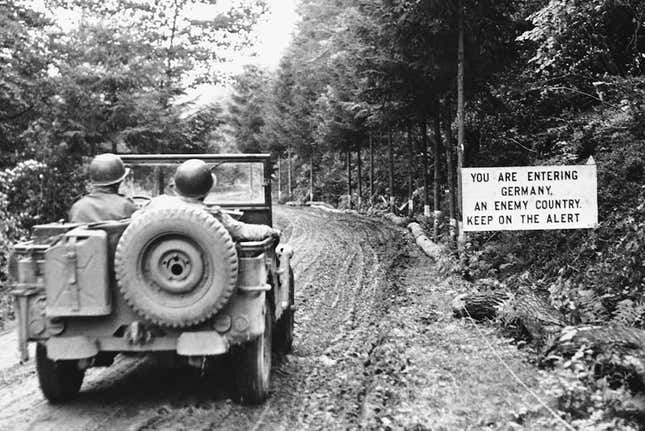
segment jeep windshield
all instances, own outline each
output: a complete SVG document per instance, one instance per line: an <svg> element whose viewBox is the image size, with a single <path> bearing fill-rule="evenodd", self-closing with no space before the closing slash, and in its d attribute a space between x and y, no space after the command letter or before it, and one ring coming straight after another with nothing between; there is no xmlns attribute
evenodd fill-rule
<svg viewBox="0 0 645 431"><path fill-rule="evenodd" d="M271 196L271 159L269 154L121 154L119 155L131 172L122 184L121 191L134 198L137 204L145 205L145 199L164 194L175 194L173 176L178 165L189 159L200 159L207 163L216 178L216 182L204 201L208 205L217 205L238 212L236 216L243 222L272 225Z"/></svg>
<svg viewBox="0 0 645 431"><path fill-rule="evenodd" d="M212 155L195 154L191 155L120 155L130 169L130 173L123 183L121 190L130 196L139 197L153 197L163 193L170 194L175 194L173 178L176 167L184 161L190 158L195 158L203 160L207 163L215 177L215 184L205 199L205 203L225 206L268 205L265 189L265 167L269 156L261 155Z"/></svg>

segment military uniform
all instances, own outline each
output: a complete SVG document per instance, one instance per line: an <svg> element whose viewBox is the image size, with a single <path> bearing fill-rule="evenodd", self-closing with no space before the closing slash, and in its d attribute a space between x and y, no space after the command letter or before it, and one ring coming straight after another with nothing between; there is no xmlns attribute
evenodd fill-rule
<svg viewBox="0 0 645 431"><path fill-rule="evenodd" d="M236 220L217 206L207 206L199 199L180 196L161 195L152 199L141 211L147 211L155 209L183 207L191 207L207 212L216 218L227 230L235 241L259 241L272 236L278 236L280 232L267 225L251 224L244 223Z"/></svg>
<svg viewBox="0 0 645 431"><path fill-rule="evenodd" d="M75 203L70 210L69 215L70 222L88 223L109 220L118 220L128 218L138 209L132 200L107 188L96 187L92 192Z"/></svg>
<svg viewBox="0 0 645 431"><path fill-rule="evenodd" d="M128 174L129 170L125 167L123 162L116 154L104 153L93 157L89 167L89 174L93 189L91 193L74 203L69 213L70 222L89 223L110 220L118 220L130 217L137 208L133 201L117 193L120 184Z"/></svg>

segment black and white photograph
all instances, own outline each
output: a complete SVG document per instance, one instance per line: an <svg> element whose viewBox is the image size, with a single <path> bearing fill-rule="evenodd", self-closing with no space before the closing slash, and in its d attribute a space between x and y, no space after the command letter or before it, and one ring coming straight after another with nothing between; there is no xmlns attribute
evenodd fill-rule
<svg viewBox="0 0 645 431"><path fill-rule="evenodd" d="M0 0L0 431L312 431L316 430L441 431L645 431L645 0Z"/></svg>

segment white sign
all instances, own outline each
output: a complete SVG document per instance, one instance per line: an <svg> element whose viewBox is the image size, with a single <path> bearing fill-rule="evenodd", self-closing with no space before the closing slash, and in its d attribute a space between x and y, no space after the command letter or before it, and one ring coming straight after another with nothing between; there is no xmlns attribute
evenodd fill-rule
<svg viewBox="0 0 645 431"><path fill-rule="evenodd" d="M462 185L463 231L533 230L595 228L598 223L596 166L591 158L587 165L478 168L462 168Z"/></svg>

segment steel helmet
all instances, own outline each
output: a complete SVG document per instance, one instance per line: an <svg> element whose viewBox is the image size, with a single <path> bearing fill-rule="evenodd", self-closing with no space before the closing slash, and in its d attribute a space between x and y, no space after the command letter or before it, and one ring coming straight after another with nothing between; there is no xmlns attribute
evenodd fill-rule
<svg viewBox="0 0 645 431"><path fill-rule="evenodd" d="M197 159L189 159L181 164L177 169L174 176L175 188L179 194L186 197L197 198L205 196L210 190L214 184L214 179L208 166L204 161Z"/></svg>
<svg viewBox="0 0 645 431"><path fill-rule="evenodd" d="M110 153L105 153L95 156L89 165L89 174L92 184L98 186L105 186L119 183L128 175L129 171L124 165L121 159L117 155Z"/></svg>

